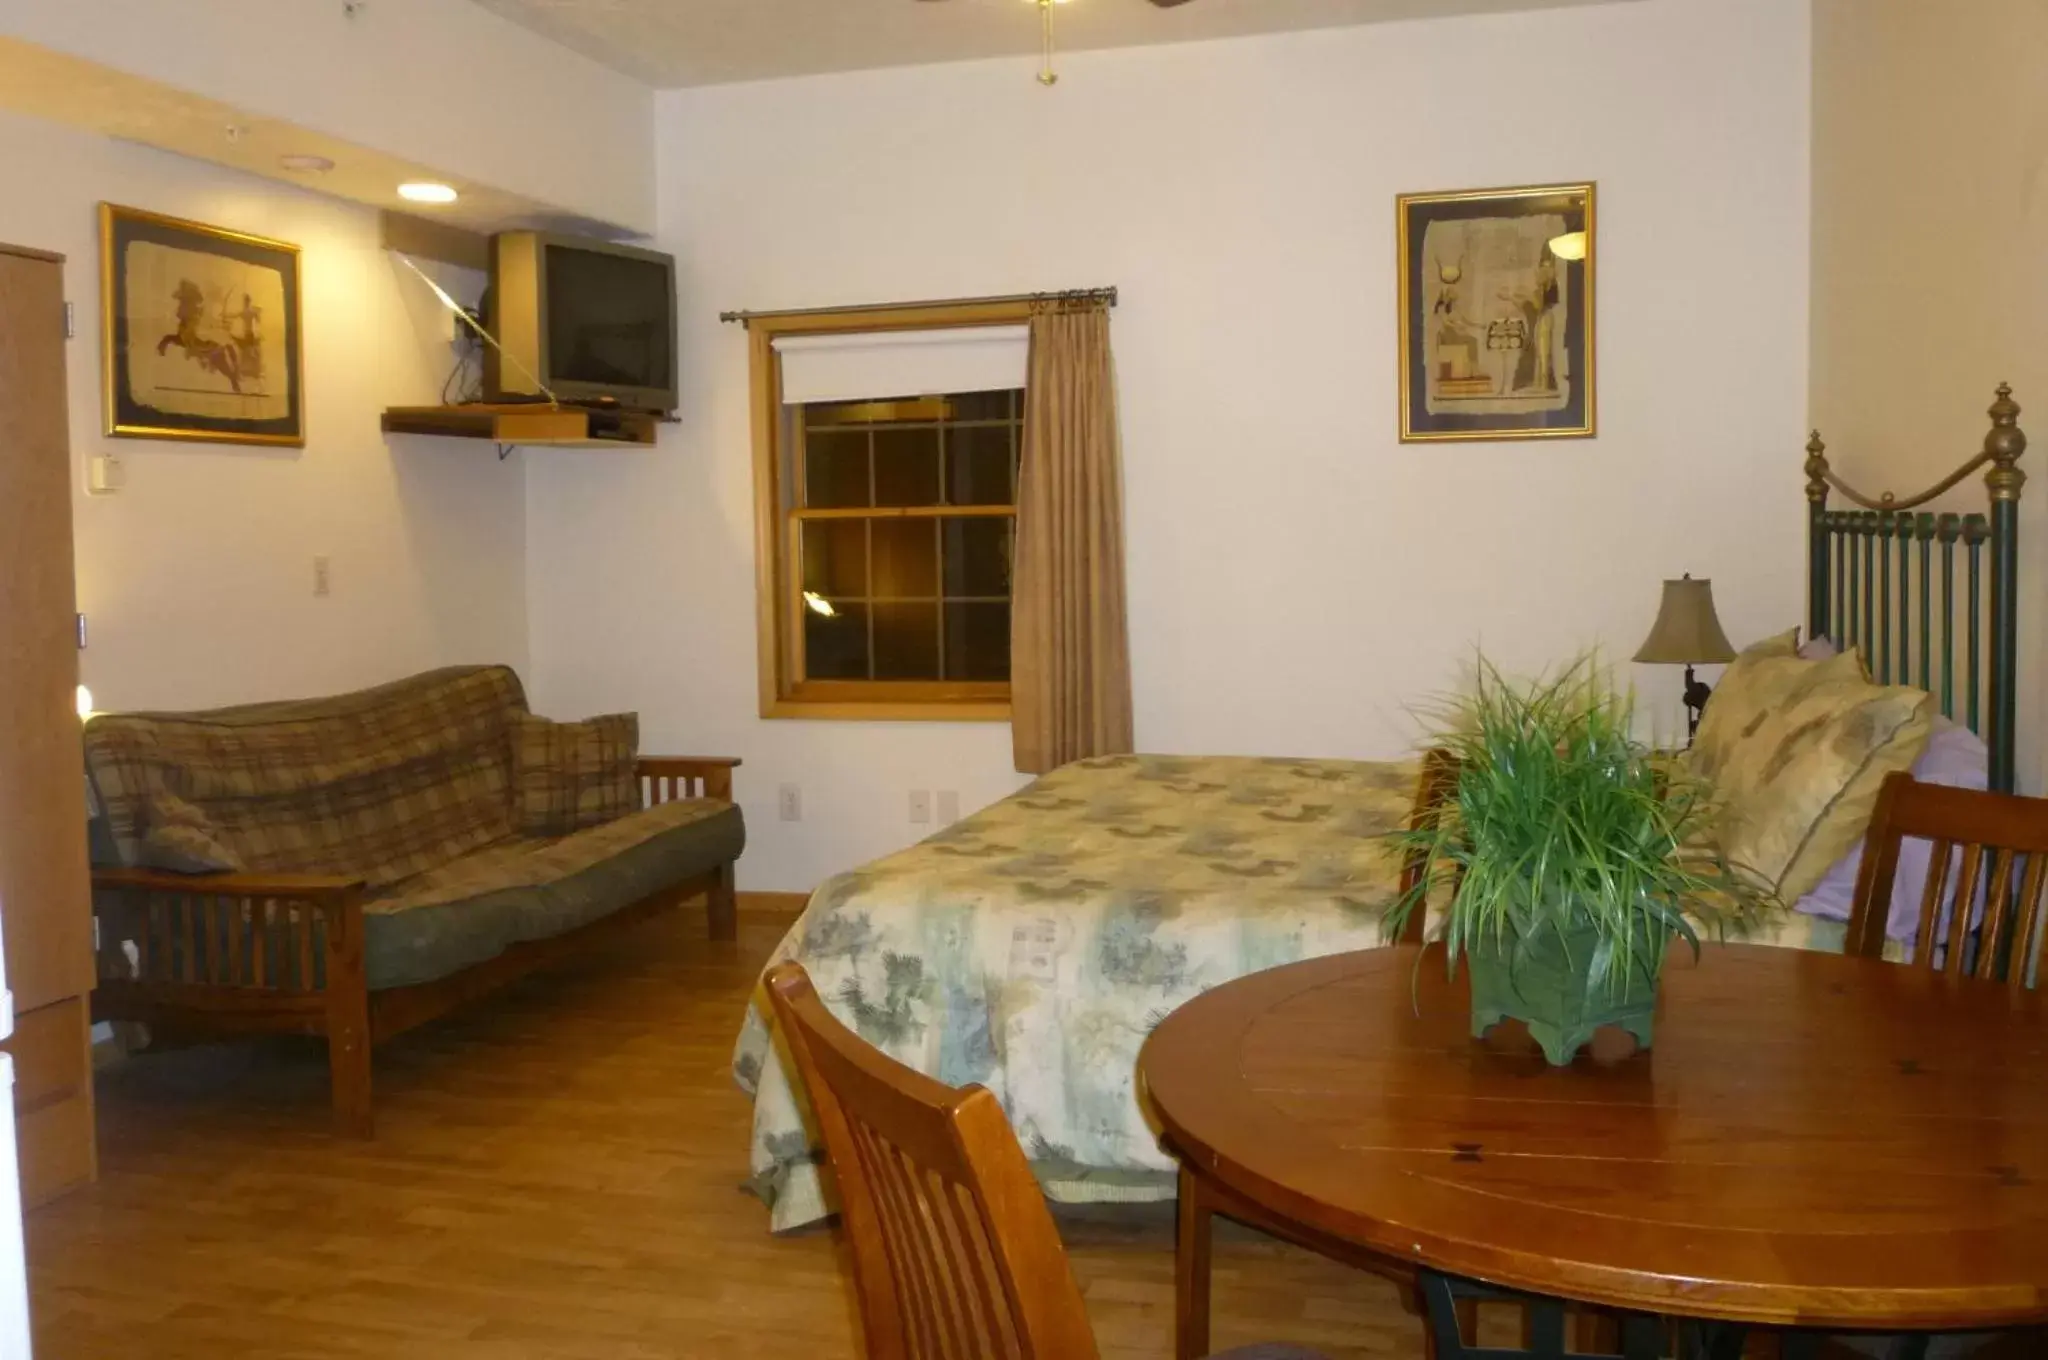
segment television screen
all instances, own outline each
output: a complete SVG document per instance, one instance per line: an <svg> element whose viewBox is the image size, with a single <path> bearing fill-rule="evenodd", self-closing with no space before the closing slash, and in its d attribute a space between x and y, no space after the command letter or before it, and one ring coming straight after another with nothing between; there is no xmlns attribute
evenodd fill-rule
<svg viewBox="0 0 2048 1360"><path fill-rule="evenodd" d="M552 381L662 390L670 385L673 328L669 272L663 264L551 243L545 246L545 294L547 301L547 351Z"/></svg>

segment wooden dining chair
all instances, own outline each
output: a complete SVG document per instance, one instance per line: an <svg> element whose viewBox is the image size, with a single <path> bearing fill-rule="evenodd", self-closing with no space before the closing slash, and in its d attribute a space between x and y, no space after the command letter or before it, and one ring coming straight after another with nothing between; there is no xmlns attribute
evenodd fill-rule
<svg viewBox="0 0 2048 1360"><path fill-rule="evenodd" d="M786 962L769 971L765 980L783 1041L805 1088L833 1172L852 1259L868 1360L1096 1360L1099 1354L1082 1300L1049 1210L999 1102L982 1086L951 1088L890 1059L846 1028L827 1011L801 965ZM1232 1360L1318 1360L1314 1353L1283 1345L1229 1351Z"/></svg>
<svg viewBox="0 0 2048 1360"><path fill-rule="evenodd" d="M1845 950L1849 955L1882 958L1902 842L1909 837L1932 841L1930 868L1922 895L1912 958L1916 967L1940 967L1947 975L1995 979L2003 972L2009 987L2025 987L2030 966L2039 954L2044 922L2042 901L2048 878L2048 800L1923 783L1900 771L1883 782L1864 845ZM1973 926L1974 904L1983 901L1982 920ZM1954 902L1944 927L1942 903Z"/></svg>
<svg viewBox="0 0 2048 1360"><path fill-rule="evenodd" d="M1455 802L1461 766L1457 758L1446 748L1433 747L1424 754L1417 791L1406 829L1417 832L1432 829ZM1412 848L1404 855L1396 902L1405 901L1433 871L1428 853L1420 848ZM1424 902L1409 913L1397 943L1419 945L1425 942L1429 903ZM1462 870L1454 869L1449 878L1447 897L1454 899L1462 880Z"/></svg>

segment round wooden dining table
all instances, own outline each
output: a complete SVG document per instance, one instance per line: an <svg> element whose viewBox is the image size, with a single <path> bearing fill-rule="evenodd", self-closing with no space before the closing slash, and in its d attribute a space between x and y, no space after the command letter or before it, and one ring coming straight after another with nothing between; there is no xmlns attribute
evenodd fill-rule
<svg viewBox="0 0 2048 1360"><path fill-rule="evenodd" d="M1207 1353L1208 1214L1220 1212L1360 1264L1453 1277L1632 1313L1753 1324L1895 1331L1993 1328L2048 1321L2048 1004L2041 995L1897 964L1792 949L1706 944L1697 957L1675 949L1664 974L1652 1050L1553 1069L1514 1023L1473 1040L1464 974L1449 978L1440 946L1391 948L1315 959L1240 978L1197 997L1158 1025L1140 1055L1140 1081L1169 1147L1183 1162L1178 1316L1181 1355Z"/></svg>

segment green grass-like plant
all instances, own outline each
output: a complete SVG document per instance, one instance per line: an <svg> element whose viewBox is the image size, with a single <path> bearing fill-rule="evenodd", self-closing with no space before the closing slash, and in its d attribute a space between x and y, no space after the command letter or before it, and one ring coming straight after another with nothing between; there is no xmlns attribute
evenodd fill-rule
<svg viewBox="0 0 2048 1360"><path fill-rule="evenodd" d="M1633 736L1634 698L1613 688L1595 654L1586 653L1555 674L1530 680L1509 680L1481 656L1467 692L1443 702L1434 740L1458 762L1453 798L1431 823L1391 834L1403 852L1426 855L1430 871L1388 914L1392 935L1437 892L1457 887L1441 929L1450 968L1476 945L1511 958L1516 941L1551 931L1566 940L1591 930L1596 940L1588 984L1626 992L1639 977L1653 979L1674 936L1698 951L1700 926L1719 932L1761 905L1755 892L1732 876L1705 834L1711 810L1705 789L1674 768L1662 768Z"/></svg>

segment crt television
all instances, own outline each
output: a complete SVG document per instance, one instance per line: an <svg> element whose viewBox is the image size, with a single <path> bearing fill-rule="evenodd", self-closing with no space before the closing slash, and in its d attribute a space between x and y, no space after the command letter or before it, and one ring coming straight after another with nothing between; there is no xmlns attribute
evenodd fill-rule
<svg viewBox="0 0 2048 1360"><path fill-rule="evenodd" d="M548 389L565 402L609 404L645 411L670 412L677 406L676 313L673 257L658 252L568 235L524 231L500 233L492 238L489 293L484 324L505 352L485 346L484 379L486 399L497 403L546 399Z"/></svg>

